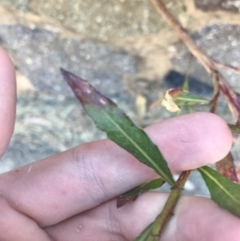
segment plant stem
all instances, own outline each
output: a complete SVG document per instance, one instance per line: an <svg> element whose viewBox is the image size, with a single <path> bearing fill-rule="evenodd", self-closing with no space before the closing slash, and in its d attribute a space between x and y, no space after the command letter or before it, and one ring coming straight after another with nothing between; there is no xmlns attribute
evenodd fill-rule
<svg viewBox="0 0 240 241"><path fill-rule="evenodd" d="M156 237L160 237L165 226L168 221L173 214L173 211L176 205L184 186L191 172L191 170L187 171L182 172L178 179L176 183L176 186L173 187L171 192L168 198L162 211L158 216L155 221L152 228L152 235Z"/></svg>
<svg viewBox="0 0 240 241"><path fill-rule="evenodd" d="M176 18L172 15L164 5L161 0L150 0L156 8L163 18L175 31L190 51L198 60L204 67L211 76L214 84L213 108L211 108L211 112L215 111L215 106L217 101L219 89L220 89L227 101L229 106L229 108L232 113L234 120L237 121L240 117L240 106L239 95L229 84L224 78L222 74L218 70L218 68L225 68L239 74L240 70L239 70L231 66L227 66L218 62L214 60L202 51L196 44L189 34L187 30L183 28Z"/></svg>

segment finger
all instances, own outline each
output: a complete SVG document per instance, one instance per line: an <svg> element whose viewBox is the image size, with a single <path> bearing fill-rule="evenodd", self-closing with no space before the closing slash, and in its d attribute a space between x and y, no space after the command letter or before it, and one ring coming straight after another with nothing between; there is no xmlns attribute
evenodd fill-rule
<svg viewBox="0 0 240 241"><path fill-rule="evenodd" d="M161 241L178 241L176 240L195 241L209 240L214 241L224 241L228 240L235 241L239 240L240 236L240 229L239 231L240 220L226 211L217 206L214 202L209 199L202 197L183 197L178 204L168 225L163 233ZM156 214L163 208L163 203L161 197L158 193L151 193L144 196L139 201L139 205L134 212L141 213L139 217L141 229L137 229L131 233L125 233L125 236L130 240L141 232L142 228L150 222L143 224L144 216L150 216L153 221ZM123 218L130 214L125 213L119 218L120 225L124 222ZM123 229L131 224L131 219L126 226L120 227ZM147 205L149 204L149 200L151 200L154 207ZM142 212L140 210L144 207L149 207ZM156 203L160 200L160 205ZM129 211L130 207L125 209Z"/></svg>
<svg viewBox="0 0 240 241"><path fill-rule="evenodd" d="M151 169L139 162L131 155L119 147L109 140L104 140L87 144L46 159L21 168L8 173L2 176L0 184L0 191L11 204L16 209L34 219L42 226L47 226L52 225L67 218L96 206L150 179L156 177L156 173ZM179 171L198 167L218 160L226 155L230 150L232 136L225 122L215 115L206 113L197 113L176 118L160 123L148 128L147 131L156 144L159 146L167 160L172 171Z"/></svg>
<svg viewBox="0 0 240 241"><path fill-rule="evenodd" d="M22 241L26 240L43 241L50 241L50 239L45 232L41 229L39 227L35 222L28 217L13 209L11 207L4 199L0 198L0 210L1 214L0 223L0 240L3 241L10 241L17 240Z"/></svg>
<svg viewBox="0 0 240 241"><path fill-rule="evenodd" d="M196 113L166 120L162 122L158 131L152 126L148 128L148 132L153 142L157 143L160 149L164 155L172 172L179 172L185 170L193 169L201 166L210 164L220 160L221 159L226 156L230 149L232 144L232 135L229 128L225 122L219 117L210 113Z"/></svg>
<svg viewBox="0 0 240 241"><path fill-rule="evenodd" d="M167 198L167 194L162 194L155 192L150 192L140 196L135 202L126 205L119 209L116 208L116 199L104 204L92 210L85 212L54 226L46 228L47 233L55 240L61 241L68 240L75 241L80 240L92 240L107 241L116 240L120 241L133 240L151 223L153 222L162 209ZM238 241L240 238L240 219L232 215L219 207L209 199L201 197L182 197L179 202L172 215L170 221L166 226L161 236L161 241L177 241L181 240L188 241L200 241L204 240L219 241L227 241L225 240Z"/></svg>
<svg viewBox="0 0 240 241"><path fill-rule="evenodd" d="M13 131L15 119L16 94L15 72L14 69L12 62L7 54L4 50L0 48L0 104L0 127L1 129L0 134L0 159L7 147L11 137Z"/></svg>

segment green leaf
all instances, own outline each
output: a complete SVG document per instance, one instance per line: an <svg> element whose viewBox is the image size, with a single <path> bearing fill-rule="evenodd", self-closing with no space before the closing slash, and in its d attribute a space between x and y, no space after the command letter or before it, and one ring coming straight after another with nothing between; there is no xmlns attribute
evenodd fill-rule
<svg viewBox="0 0 240 241"><path fill-rule="evenodd" d="M205 104L209 104L209 100L206 99L202 97L188 92L188 91L181 89L169 89L165 94L165 95L161 103L162 105L166 107L166 109L170 111L171 112L175 112L179 111L181 107L185 105L189 106L196 105Z"/></svg>
<svg viewBox="0 0 240 241"><path fill-rule="evenodd" d="M231 181L214 170L209 167L205 166L198 169L202 176L210 192L212 200L218 204L221 207L227 210L233 214L240 217L240 185Z"/></svg>
<svg viewBox="0 0 240 241"><path fill-rule="evenodd" d="M146 182L141 185L136 187L125 193L121 195L117 198L117 208L119 208L123 206L128 202L131 201L135 201L136 199L139 195L148 191L151 190L161 187L165 182L162 178L157 178L159 179L156 179Z"/></svg>
<svg viewBox="0 0 240 241"><path fill-rule="evenodd" d="M166 161L160 152L158 148L150 139L146 133L132 122L129 117L124 114L124 112L119 109L116 104L96 90L93 86L91 86L88 82L65 70L61 69L62 74L72 89L75 95L80 101L88 114L94 121L98 128L106 132L109 138L136 157L138 160L152 168L167 182L172 185L176 184L169 169Z"/></svg>
<svg viewBox="0 0 240 241"><path fill-rule="evenodd" d="M184 91L175 98L174 99L175 103L178 103L176 104L181 106L184 105L191 105L208 104L209 102L210 101L200 96Z"/></svg>
<svg viewBox="0 0 240 241"><path fill-rule="evenodd" d="M228 124L228 125L232 132L239 134L240 134L240 127L233 124Z"/></svg>

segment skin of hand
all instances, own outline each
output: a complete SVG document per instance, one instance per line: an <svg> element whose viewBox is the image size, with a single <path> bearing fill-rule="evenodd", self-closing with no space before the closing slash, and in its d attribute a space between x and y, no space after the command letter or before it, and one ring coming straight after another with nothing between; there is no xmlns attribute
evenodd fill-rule
<svg viewBox="0 0 240 241"><path fill-rule="evenodd" d="M155 218L162 208L167 198L167 194L149 192L142 195L134 202L128 204L119 209L116 208L116 196L144 182L157 177L155 172L139 162L132 156L108 139L85 144L59 154L33 163L29 172L30 164L0 175L0 241L51 241L89 241L122 241L133 240ZM174 173L213 163L224 157L230 150L232 142L232 136L225 122L217 116L209 113L195 113L167 120L149 127L145 130L151 138L159 147L168 162L170 169ZM171 219L161 237L161 241L224 241L228 240L235 241L240 240L240 219L223 210L210 200L203 197L186 197L181 198ZM0 48L0 124L1 128L0 143L0 155L5 152L12 134L15 118L16 88L14 70L12 63L5 51Z"/></svg>

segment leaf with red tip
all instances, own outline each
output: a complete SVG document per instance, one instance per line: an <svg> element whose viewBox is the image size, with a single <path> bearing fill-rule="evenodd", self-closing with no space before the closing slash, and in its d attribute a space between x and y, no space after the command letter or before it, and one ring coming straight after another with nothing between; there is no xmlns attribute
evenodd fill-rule
<svg viewBox="0 0 240 241"><path fill-rule="evenodd" d="M99 92L92 86L88 82L65 70L61 69L62 74L72 89L75 95L80 101L88 114L94 121L98 128L106 132L109 138L137 158L138 160L152 168L167 182L172 185L176 184L169 169L166 161L160 152L157 146L153 143L145 132L134 124L127 115L117 107L117 105L105 96Z"/></svg>
<svg viewBox="0 0 240 241"><path fill-rule="evenodd" d="M150 190L156 189L162 186L165 182L162 178L158 178L142 184L142 185L139 186L134 188L127 192L121 195L117 198L117 208L119 208L123 206L128 202L131 201L135 201L137 197L141 194L146 192Z"/></svg>
<svg viewBox="0 0 240 241"><path fill-rule="evenodd" d="M218 162L216 163L216 167L217 171L223 175L231 180L231 181L238 182L238 180L234 164L233 157L230 151L227 156Z"/></svg>
<svg viewBox="0 0 240 241"><path fill-rule="evenodd" d="M208 104L209 102L210 101L202 97L191 93L185 90L181 89L169 89L166 93L163 99L161 104L166 107L167 110L171 112L175 112L180 110L182 106L187 105L189 106L196 105Z"/></svg>

